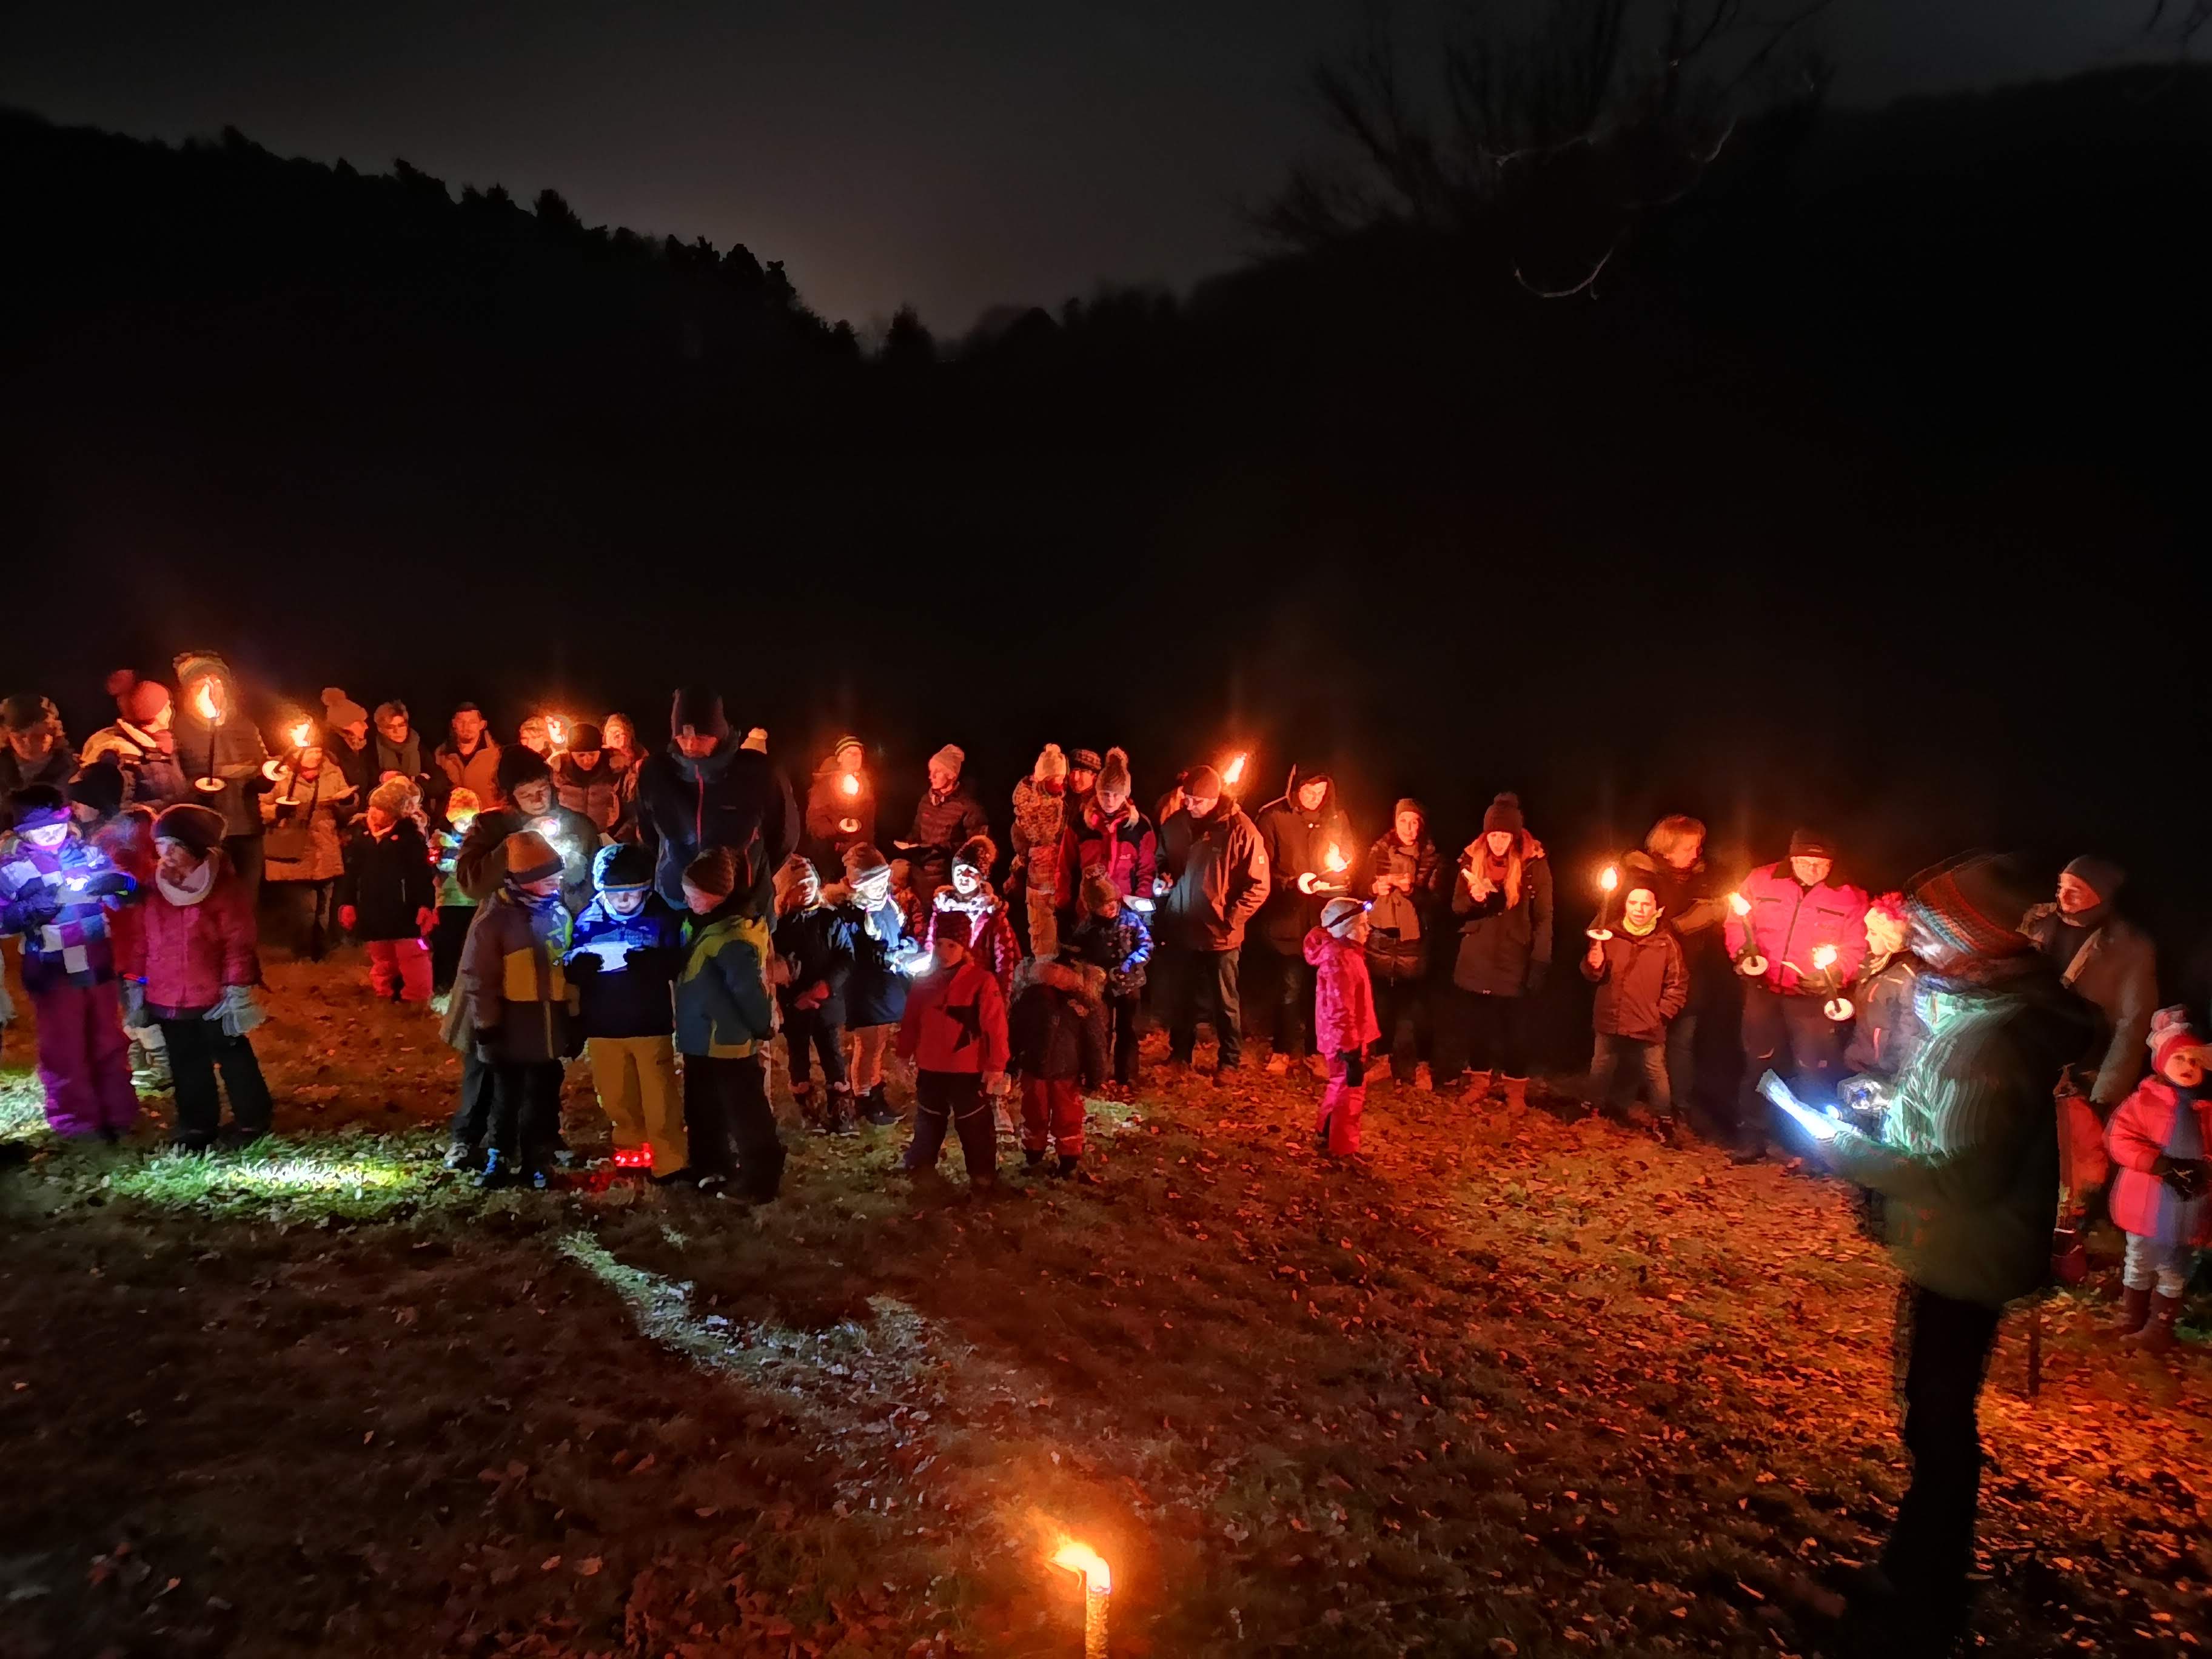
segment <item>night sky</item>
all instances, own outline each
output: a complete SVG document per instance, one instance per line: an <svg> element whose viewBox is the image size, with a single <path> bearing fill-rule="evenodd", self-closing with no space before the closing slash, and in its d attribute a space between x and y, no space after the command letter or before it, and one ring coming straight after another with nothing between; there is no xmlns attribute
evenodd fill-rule
<svg viewBox="0 0 2212 1659"><path fill-rule="evenodd" d="M861 326L909 301L940 331L957 332L995 302L1055 303L1104 279L1185 284L1252 251L1237 208L1268 192L1291 158L1320 142L1304 78L1314 57L1349 38L1358 14L1348 0L966 1L956 5L795 0L592 6L579 3L180 6L126 1L100 6L50 4L11 16L0 52L0 100L64 121L173 140L234 125L272 149L381 170L398 155L453 185L502 183L525 201L546 185L560 189L586 221L747 244L760 258L782 258L810 305ZM2120 61L2136 52L2143 0L1837 0L1820 32L1844 104L2040 76ZM1410 40L1439 6L1399 6Z"/></svg>

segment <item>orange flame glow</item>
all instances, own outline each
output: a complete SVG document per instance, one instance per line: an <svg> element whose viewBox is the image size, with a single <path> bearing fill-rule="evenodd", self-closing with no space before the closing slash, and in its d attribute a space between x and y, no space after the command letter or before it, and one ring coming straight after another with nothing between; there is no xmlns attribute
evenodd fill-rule
<svg viewBox="0 0 2212 1659"><path fill-rule="evenodd" d="M210 721L219 720L222 715L212 677L202 678L194 692L195 707L201 716Z"/></svg>
<svg viewBox="0 0 2212 1659"><path fill-rule="evenodd" d="M1108 1563L1091 1547L1069 1536L1063 1535L1061 1541L1050 1559L1054 1566L1081 1573L1085 1576L1087 1589L1097 1592L1111 1592L1111 1573Z"/></svg>
<svg viewBox="0 0 2212 1659"><path fill-rule="evenodd" d="M1601 873L1600 879L1601 889L1608 895L1614 891L1619 884L1619 874L1617 867L1608 865Z"/></svg>
<svg viewBox="0 0 2212 1659"><path fill-rule="evenodd" d="M1340 873L1348 869L1350 864L1336 843L1332 842L1328 845L1323 862L1325 869L1331 873Z"/></svg>
<svg viewBox="0 0 2212 1659"><path fill-rule="evenodd" d="M309 745L313 735L313 729L310 722L301 720L288 729L288 738L290 744L295 750Z"/></svg>
<svg viewBox="0 0 2212 1659"><path fill-rule="evenodd" d="M566 749L569 729L568 724L565 718L556 714L546 716L547 733L552 747L556 750Z"/></svg>
<svg viewBox="0 0 2212 1659"><path fill-rule="evenodd" d="M1824 944L1815 948L1813 957L1813 964L1817 970L1826 970L1833 967L1838 960L1838 953L1835 945Z"/></svg>
<svg viewBox="0 0 2212 1659"><path fill-rule="evenodd" d="M848 798L855 796L860 793L860 781L856 775L850 773L842 775L840 783L841 792Z"/></svg>
<svg viewBox="0 0 2212 1659"><path fill-rule="evenodd" d="M1241 782L1249 757L1245 753L1240 752L1234 756L1221 775L1225 785L1234 786Z"/></svg>
<svg viewBox="0 0 2212 1659"><path fill-rule="evenodd" d="M1747 916L1751 911L1751 904L1739 893L1732 892L1728 896L1728 902L1733 913L1740 918Z"/></svg>

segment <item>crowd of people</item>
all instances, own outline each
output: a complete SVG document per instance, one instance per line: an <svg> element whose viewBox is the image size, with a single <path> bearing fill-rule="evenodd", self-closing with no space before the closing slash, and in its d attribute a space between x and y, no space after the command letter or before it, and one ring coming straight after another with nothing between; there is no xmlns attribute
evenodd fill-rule
<svg viewBox="0 0 2212 1659"><path fill-rule="evenodd" d="M115 720L73 749L51 700L21 695L0 703L0 787L10 823L0 850L0 929L20 939L50 1124L59 1136L118 1139L137 1119L139 1090L174 1089L176 1144L194 1150L267 1133L274 1109L253 1052L263 937L312 963L347 936L362 946L369 994L442 1008L462 1077L447 1164L487 1186L550 1184L564 1154L558 1106L566 1066L582 1057L608 1121L617 1167L706 1194L773 1199L785 1159L769 1086L776 1041L802 1122L832 1136L912 1119L903 1168L933 1173L950 1134L977 1190L994 1188L1006 1138L1042 1173L1084 1182L1085 1098L1135 1087L1146 1022L1164 1028L1167 1066L1188 1068L1210 1024L1217 1083L1243 1065L1248 980L1274 1074L1309 1066L1322 1082L1313 1132L1323 1154L1354 1157L1370 1082L1527 1109L1534 1004L1553 963L1559 884L1515 794L1499 793L1456 854L1443 853L1419 800L1399 799L1378 836L1361 847L1325 767L1293 766L1280 796L1248 813L1240 799L1247 757L1188 766L1148 816L1123 751L1046 745L1010 798L1008 859L956 744L935 751L911 812L885 819L866 744L841 737L796 793L759 728L735 731L712 690L677 692L665 744L648 750L628 717L532 716L507 744L465 702L434 740L396 698L370 710L335 687L263 736L219 655L176 659L175 684L114 675ZM1752 1163L1781 1125L1850 1181L1907 1273L1905 1401L1916 1477L1881 1568L1886 1590L1920 1608L1954 1606L1969 1564L1979 1458L1974 1404L2002 1307L2050 1280L2081 1276L2083 1226L2100 1200L2127 1237L2117 1334L2148 1352L2168 1350L2197 1250L2209 1243L2208 1047L2180 1009L2161 1009L2150 942L2113 908L2123 872L2095 856L2069 863L2044 902L2004 860L1970 854L1875 896L1841 878L1836 842L1811 829L1731 885L1708 874L1703 823L1671 815L1604 872L1576 961L1595 988L1589 1066L1563 1093L1676 1138L1680 1108L1717 1106L1705 1128ZM1741 1028L1740 1061L1717 1090L1698 1027L1723 1013Z"/></svg>

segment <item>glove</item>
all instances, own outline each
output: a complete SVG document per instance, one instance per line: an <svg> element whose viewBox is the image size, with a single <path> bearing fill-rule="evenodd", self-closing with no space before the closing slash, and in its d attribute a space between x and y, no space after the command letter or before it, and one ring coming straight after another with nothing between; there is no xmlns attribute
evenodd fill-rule
<svg viewBox="0 0 2212 1659"><path fill-rule="evenodd" d="M61 902L58 894L42 886L27 893L17 902L25 929L41 927L53 921L61 910Z"/></svg>
<svg viewBox="0 0 2212 1659"><path fill-rule="evenodd" d="M1550 965L1547 962L1535 961L1528 965L1526 985L1528 994L1532 996L1540 993L1548 975Z"/></svg>
<svg viewBox="0 0 2212 1659"><path fill-rule="evenodd" d="M2183 1200L2192 1200L2205 1191L2207 1182L2207 1164L2203 1159L2180 1160L2162 1153L2154 1158L2150 1172Z"/></svg>
<svg viewBox="0 0 2212 1659"><path fill-rule="evenodd" d="M338 908L338 918L340 927L348 932L352 932L356 927L359 918L356 906L347 904Z"/></svg>
<svg viewBox="0 0 2212 1659"><path fill-rule="evenodd" d="M266 1014L260 1007L252 988L245 985L233 985L225 987L222 1002L209 1016L218 1020L225 1035L233 1037L244 1037L266 1020Z"/></svg>
<svg viewBox="0 0 2212 1659"><path fill-rule="evenodd" d="M131 877L120 872L110 870L88 878L82 890L92 896L101 896L128 894L135 890L136 883Z"/></svg>
<svg viewBox="0 0 2212 1659"><path fill-rule="evenodd" d="M418 909L415 917L419 936L426 938L434 933L437 919L435 909L428 906Z"/></svg>
<svg viewBox="0 0 2212 1659"><path fill-rule="evenodd" d="M567 958L564 963L566 972L571 978L598 974L604 969L605 963L596 952L589 950L581 950Z"/></svg>

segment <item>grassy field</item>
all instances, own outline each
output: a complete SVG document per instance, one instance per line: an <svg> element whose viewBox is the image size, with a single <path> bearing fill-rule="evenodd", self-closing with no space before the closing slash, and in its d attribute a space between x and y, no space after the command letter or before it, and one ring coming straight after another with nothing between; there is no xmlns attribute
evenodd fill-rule
<svg viewBox="0 0 2212 1659"><path fill-rule="evenodd" d="M592 1178L556 1194L480 1196L437 1166L458 1070L426 1014L372 1006L345 966L318 981L280 965L264 1053L283 1133L250 1152L185 1161L137 1146L63 1150L43 1134L22 1026L9 1033L0 1127L30 1158L0 1176L1 1655L1066 1655L1080 1653L1081 1588L1044 1559L1064 1530L1096 1545L1114 1565L1117 1654L1810 1654L1843 1574L1873 1554L1901 1483L1887 1336L1895 1279L1829 1183L1534 1110L1516 1121L1387 1085L1373 1092L1363 1164L1329 1167L1311 1149L1310 1079L1146 1088L1133 1104L1093 1103L1097 1188L1030 1180L989 1202L893 1172L903 1129L793 1146L784 1199L757 1210ZM1989 1447L1979 1639L2007 1655L2184 1653L2211 1639L2212 1400L2198 1347L2172 1363L2124 1358L2090 1334L2101 1310L2085 1296L2046 1309L2043 1392L2026 1398L2026 1315L2008 1322L1984 1402ZM567 1124L580 1151L605 1150L604 1128L579 1078Z"/></svg>

